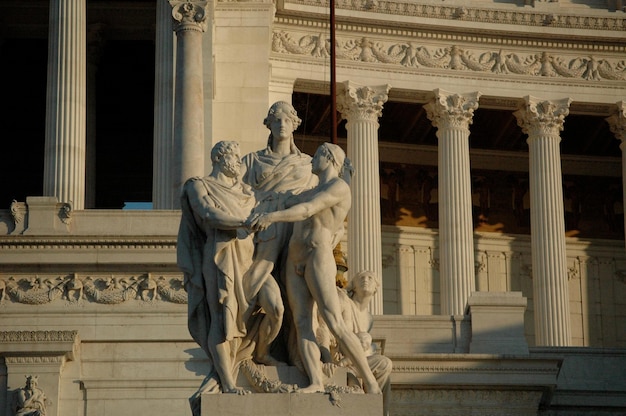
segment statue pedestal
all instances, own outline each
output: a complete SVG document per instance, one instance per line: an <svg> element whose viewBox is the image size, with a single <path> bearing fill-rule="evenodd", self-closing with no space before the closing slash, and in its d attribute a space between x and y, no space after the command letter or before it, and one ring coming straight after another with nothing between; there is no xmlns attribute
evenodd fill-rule
<svg viewBox="0 0 626 416"><path fill-rule="evenodd" d="M253 393L241 396L233 394L202 394L201 399L201 416L215 415L234 416L381 416L383 412L383 394L345 393L333 393L333 395L322 393L292 393ZM308 385L308 377L295 367L288 366L278 367L270 367L259 365L254 368L269 380L278 380L283 383L302 387ZM332 377L326 379L324 383L344 388L347 384L347 372L345 368L338 367ZM245 374L245 370L240 369L237 381L237 385L256 391Z"/></svg>
<svg viewBox="0 0 626 416"><path fill-rule="evenodd" d="M316 393L254 393L243 396L231 394L203 394L201 400L202 416L216 415L231 416L376 416L381 416L383 412L383 395L365 394L339 394L332 400L330 394Z"/></svg>

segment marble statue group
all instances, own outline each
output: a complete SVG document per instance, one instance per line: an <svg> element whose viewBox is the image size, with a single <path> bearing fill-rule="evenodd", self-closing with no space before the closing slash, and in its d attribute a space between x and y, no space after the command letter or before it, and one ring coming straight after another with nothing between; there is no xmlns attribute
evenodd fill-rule
<svg viewBox="0 0 626 416"><path fill-rule="evenodd" d="M212 170L208 176L191 178L184 184L181 195L182 216L178 240L178 264L185 276L185 286L188 293L188 324L190 333L209 358L211 367L199 390L190 400L194 414L199 414L199 398L202 393L232 393L242 395L251 393L251 389L238 385L237 376L242 363L253 361L255 365L276 366L292 365L302 369L310 382L294 390L303 393L325 392L324 378L337 366L346 366L354 381L367 393L384 393L385 409L389 394L391 361L374 350L369 332L373 322L367 306L381 282L368 271L358 271L347 290L337 287L335 278L337 271L333 250L343 235L345 218L351 206L350 179L352 167L343 150L335 144L323 143L312 158L298 150L292 135L301 122L294 108L288 102L277 102L271 106L264 122L270 133L266 148L241 157L237 141L221 141L211 151Z"/></svg>

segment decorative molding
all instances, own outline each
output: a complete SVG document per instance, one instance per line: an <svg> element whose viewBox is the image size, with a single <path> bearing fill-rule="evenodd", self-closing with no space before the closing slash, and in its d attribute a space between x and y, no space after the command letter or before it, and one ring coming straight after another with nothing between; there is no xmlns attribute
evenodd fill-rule
<svg viewBox="0 0 626 416"><path fill-rule="evenodd" d="M52 237L52 238L12 236L0 236L0 251L8 250L39 249L53 250L56 249L112 249L116 250L139 249L162 249L171 250L176 248L176 237L164 238L114 238L102 237L96 238L92 237L58 238Z"/></svg>
<svg viewBox="0 0 626 416"><path fill-rule="evenodd" d="M10 212L16 226L24 221L25 215L27 211L27 208L25 203L13 200L10 206Z"/></svg>
<svg viewBox="0 0 626 416"><path fill-rule="evenodd" d="M349 1L345 0L337 2L336 7L339 10L370 12L381 15L394 15L444 20L458 20L488 24L504 24L518 26L548 26L558 28L591 30L610 31L626 30L626 18L611 16L595 16L555 13L553 8L547 12L519 10L502 10L490 8L448 6L432 4L418 4L413 1L373 0L365 0ZM292 4L328 8L328 0L286 0L285 4Z"/></svg>
<svg viewBox="0 0 626 416"><path fill-rule="evenodd" d="M9 342L13 343L18 342L40 343L45 342L74 342L79 332L75 330L64 330L62 331L0 331L0 343L5 343Z"/></svg>
<svg viewBox="0 0 626 416"><path fill-rule="evenodd" d="M31 365L52 364L61 365L65 364L66 358L62 355L46 355L42 356L4 356L5 363L10 365L14 364Z"/></svg>
<svg viewBox="0 0 626 416"><path fill-rule="evenodd" d="M594 50L594 54L585 54L567 55L547 50L545 45L536 45L539 49L531 52L508 50L501 48L482 49L466 48L459 44L449 43L445 46L426 45L412 40L400 40L396 42L368 37L358 38L337 38L337 60L384 64L406 69L426 68L435 70L479 72L499 76L524 76L567 79L589 82L626 80L626 59L620 58L598 57L597 53L602 51ZM272 41L272 51L277 54L307 56L317 59L328 59L330 45L327 33L309 34L275 29Z"/></svg>
<svg viewBox="0 0 626 416"><path fill-rule="evenodd" d="M61 299L71 304L86 301L91 303L113 305L120 304L130 300L134 300L146 302L161 301L172 303L187 304L187 294L184 287L182 274L160 274L155 279L151 273L135 275L117 275L81 276L74 274L62 276L48 276L34 275L12 276L6 278L0 277L0 303L7 295L15 303L34 305L42 305Z"/></svg>

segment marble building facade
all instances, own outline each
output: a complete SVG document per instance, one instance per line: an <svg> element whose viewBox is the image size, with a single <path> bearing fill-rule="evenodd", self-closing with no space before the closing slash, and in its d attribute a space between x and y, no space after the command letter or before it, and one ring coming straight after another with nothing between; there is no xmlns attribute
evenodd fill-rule
<svg viewBox="0 0 626 416"><path fill-rule="evenodd" d="M376 317L375 336L394 363L392 414L615 415L626 412L626 257L624 251L624 162L620 146L626 138L626 6L620 1L378 1L337 2L337 66L340 143L354 163L353 202L343 246L350 271L369 269L383 276L382 289L371 307ZM23 386L26 375L34 375L48 398L47 415L187 414L187 399L202 378L205 362L186 329L186 298L176 263L177 191L185 178L210 172L209 149L220 139L238 140L244 153L265 147L268 132L261 122L271 102L292 101L304 122L296 144L309 154L328 137L329 51L327 2L314 0L254 1L31 1L0 4L0 53L9 90L2 112L7 145L0 217L0 408L11 414L13 394ZM151 202L151 210L121 209L124 202Z"/></svg>

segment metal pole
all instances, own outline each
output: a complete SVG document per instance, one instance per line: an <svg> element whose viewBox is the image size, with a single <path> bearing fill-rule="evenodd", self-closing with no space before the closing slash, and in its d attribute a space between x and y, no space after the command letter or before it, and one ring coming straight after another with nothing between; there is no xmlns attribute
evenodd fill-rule
<svg viewBox="0 0 626 416"><path fill-rule="evenodd" d="M335 35L335 0L330 0L330 85L331 107L331 130L330 139L332 144L337 144L337 121L336 98L336 58L335 50L336 46Z"/></svg>

